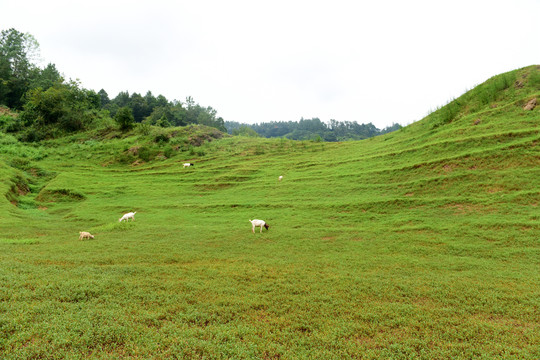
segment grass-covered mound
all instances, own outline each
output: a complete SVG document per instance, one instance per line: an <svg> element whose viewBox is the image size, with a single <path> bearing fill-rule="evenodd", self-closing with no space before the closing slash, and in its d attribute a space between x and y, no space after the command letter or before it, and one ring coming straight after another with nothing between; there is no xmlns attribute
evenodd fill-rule
<svg viewBox="0 0 540 360"><path fill-rule="evenodd" d="M3 135L0 148L0 190L7 195L0 200L0 352L6 359L29 358L286 358L327 359L344 358L463 358L538 358L539 254L539 108L525 109L526 105L540 96L537 65L497 76L418 122L394 133L359 142L327 143L222 136L207 128L137 128L128 134L97 130L27 146ZM271 224L269 231L253 234L248 219L261 218ZM137 210L134 223L118 223L121 214ZM96 239L78 241L78 231L90 231ZM182 168L183 162L194 162L194 167Z"/></svg>

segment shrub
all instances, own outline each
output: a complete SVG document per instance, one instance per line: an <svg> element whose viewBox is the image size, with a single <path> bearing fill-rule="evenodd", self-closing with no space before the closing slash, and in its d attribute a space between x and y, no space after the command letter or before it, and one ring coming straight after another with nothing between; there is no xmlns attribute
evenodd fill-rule
<svg viewBox="0 0 540 360"><path fill-rule="evenodd" d="M156 135L154 139L154 142L159 143L164 143L168 142L170 138L169 137L167 134L163 133L160 133Z"/></svg>
<svg viewBox="0 0 540 360"><path fill-rule="evenodd" d="M141 146L138 150L138 157L142 160L147 162L151 160L154 156L153 152L149 147L145 146Z"/></svg>
<svg viewBox="0 0 540 360"><path fill-rule="evenodd" d="M8 128L9 127L14 126L11 124L13 124L17 121L12 116L6 115L0 115L0 130L4 130Z"/></svg>
<svg viewBox="0 0 540 360"><path fill-rule="evenodd" d="M150 124L144 122L138 124L138 128L137 129L139 133L146 136L150 134L152 128Z"/></svg>
<svg viewBox="0 0 540 360"><path fill-rule="evenodd" d="M121 130L124 131L130 130L134 125L134 117L132 111L129 107L123 107L118 110L118 111L115 116L115 120L120 127Z"/></svg>
<svg viewBox="0 0 540 360"><path fill-rule="evenodd" d="M174 155L175 151L172 146L168 145L164 150L163 153L165 157L170 158Z"/></svg>

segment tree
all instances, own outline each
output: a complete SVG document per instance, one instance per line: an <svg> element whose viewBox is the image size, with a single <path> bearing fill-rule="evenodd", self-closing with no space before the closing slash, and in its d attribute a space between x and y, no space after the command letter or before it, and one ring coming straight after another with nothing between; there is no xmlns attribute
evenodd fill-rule
<svg viewBox="0 0 540 360"><path fill-rule="evenodd" d="M62 84L58 84L44 91L40 88L33 89L28 92L26 96L26 102L20 117L24 120L26 126L34 125L35 124L40 127L58 123L61 117L65 116L67 112L66 104L67 102L67 90Z"/></svg>
<svg viewBox="0 0 540 360"><path fill-rule="evenodd" d="M166 127L170 126L174 123L176 126L176 121L173 109L170 105L155 107L152 112L149 116L145 118L144 122L148 124L161 126Z"/></svg>
<svg viewBox="0 0 540 360"><path fill-rule="evenodd" d="M157 126L164 127L170 127L171 125L169 121L168 121L166 116L164 114L156 123Z"/></svg>
<svg viewBox="0 0 540 360"><path fill-rule="evenodd" d="M165 96L161 95L160 95L156 98L155 105L156 106L167 106L169 103Z"/></svg>
<svg viewBox="0 0 540 360"><path fill-rule="evenodd" d="M206 107L203 107L195 102L192 97L188 96L185 103L187 107L185 108L183 121L188 124L199 124L217 128L221 131L226 132L227 130L225 126L224 120L220 117L216 119L217 111L210 106Z"/></svg>
<svg viewBox="0 0 540 360"><path fill-rule="evenodd" d="M105 107L106 105L110 103L110 101L109 97L107 93L104 89L101 89L98 93L99 97L100 95L100 100L101 108Z"/></svg>
<svg viewBox="0 0 540 360"><path fill-rule="evenodd" d="M22 98L30 86L32 71L35 67L30 61L38 57L39 49L39 44L32 35L22 33L12 28L11 29L0 32L0 103L16 109L22 108L23 102Z"/></svg>
<svg viewBox="0 0 540 360"><path fill-rule="evenodd" d="M134 126L135 120L134 122L134 117L132 111L129 107L125 106L126 107L121 107L117 112L115 116L115 121L119 124L120 128L122 131L126 131L130 129Z"/></svg>
<svg viewBox="0 0 540 360"><path fill-rule="evenodd" d="M156 99L151 92L152 91L147 91L146 96L145 94L144 99L147 108L147 110L148 108L150 113L157 105L157 101Z"/></svg>
<svg viewBox="0 0 540 360"><path fill-rule="evenodd" d="M133 93L131 96L129 106L132 110L135 122L140 123L146 116L150 115L151 111L152 110L148 111L147 103L141 95L137 93Z"/></svg>
<svg viewBox="0 0 540 360"><path fill-rule="evenodd" d="M60 74L55 65L50 63L43 69L35 68L33 71L34 74L32 76L29 88L33 89L39 87L44 90L48 89L56 84L64 82L63 78Z"/></svg>
<svg viewBox="0 0 540 360"><path fill-rule="evenodd" d="M94 91L82 88L78 82L74 81L66 83L57 83L45 90L39 87L30 90L26 93L24 109L21 113L21 117L27 127L32 127L42 133L39 137L43 138L47 136L46 129L51 126L69 132L83 129L92 121L96 114L92 112L100 108L99 97Z"/></svg>
<svg viewBox="0 0 540 360"><path fill-rule="evenodd" d="M128 91L124 91L126 92L121 92L113 99L112 103L116 104L119 108L122 107L128 106L130 102L130 96Z"/></svg>

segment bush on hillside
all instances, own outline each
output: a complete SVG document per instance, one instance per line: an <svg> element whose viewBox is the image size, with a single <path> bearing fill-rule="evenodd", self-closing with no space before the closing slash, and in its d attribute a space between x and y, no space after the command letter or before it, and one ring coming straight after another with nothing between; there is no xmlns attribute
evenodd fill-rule
<svg viewBox="0 0 540 360"><path fill-rule="evenodd" d="M115 120L120 127L121 131L127 131L134 127L134 122L135 124L134 117L132 111L129 107L123 107L118 110L118 111L115 116Z"/></svg>

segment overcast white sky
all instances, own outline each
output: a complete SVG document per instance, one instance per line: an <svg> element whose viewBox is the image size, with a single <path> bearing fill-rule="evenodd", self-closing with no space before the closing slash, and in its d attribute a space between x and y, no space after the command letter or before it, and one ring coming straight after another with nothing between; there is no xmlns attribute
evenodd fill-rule
<svg viewBox="0 0 540 360"><path fill-rule="evenodd" d="M370 122L380 128L396 123L405 125L421 119L432 110L494 75L540 62L540 0L458 0L448 1L426 0L349 1L285 0L260 1L254 0L158 0L148 1L0 0L0 31L12 28L33 35L39 43L44 64L53 63L66 78L79 79L84 87L98 91L103 88L113 99L121 90L145 95L147 91L183 102L188 95L203 106L211 106L226 120L249 123L294 120L317 117L323 120Z"/></svg>

